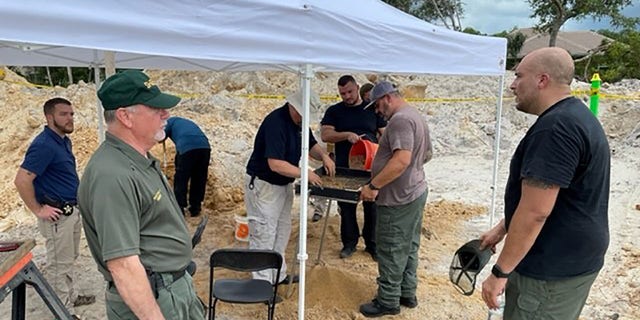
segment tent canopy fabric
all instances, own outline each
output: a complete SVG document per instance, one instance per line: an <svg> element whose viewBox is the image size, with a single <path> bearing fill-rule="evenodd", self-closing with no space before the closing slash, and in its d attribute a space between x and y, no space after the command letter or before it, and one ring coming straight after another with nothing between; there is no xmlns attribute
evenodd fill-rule
<svg viewBox="0 0 640 320"><path fill-rule="evenodd" d="M506 56L506 39L463 34L429 24L376 0L112 0L108 1L46 0L21 0L17 1L0 1L0 64L15 66L90 66L94 68L105 65L107 52L115 52L115 66L122 68L235 71L280 70L300 72L305 97L303 117L303 155L308 151L308 142L310 82L314 71L343 72L373 72L403 74L489 75L501 77L498 94L491 221L495 210L497 164L500 136L500 119ZM301 262L298 319L304 319L306 241L306 223L300 225L298 258ZM308 157L302 156L301 163L300 221L306 221L307 211Z"/></svg>
<svg viewBox="0 0 640 320"><path fill-rule="evenodd" d="M0 1L0 63L7 65L42 66L101 66L104 59L103 51L114 51L118 68L143 68L191 70L244 71L267 70L295 70L305 64L312 64L316 70L342 72L377 72L403 74L501 75L505 70L506 39L465 34L432 25L376 0L185 0L93 1L55 0Z"/></svg>

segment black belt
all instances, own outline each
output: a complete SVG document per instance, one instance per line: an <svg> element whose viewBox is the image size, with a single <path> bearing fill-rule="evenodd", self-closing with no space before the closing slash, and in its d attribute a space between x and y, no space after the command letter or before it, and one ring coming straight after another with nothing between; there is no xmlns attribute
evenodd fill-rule
<svg viewBox="0 0 640 320"><path fill-rule="evenodd" d="M169 285L165 283L162 277L162 274L170 274L172 277L172 283L175 282L181 278L186 274L186 269L182 269L181 271L169 272L153 272L146 269L148 279L155 297L157 300L159 290ZM112 281L108 281L108 287L115 287L115 283Z"/></svg>
<svg viewBox="0 0 640 320"><path fill-rule="evenodd" d="M61 210L63 215L68 216L72 215L74 211L74 207L77 205L77 201L60 201L49 198L51 197L45 196L43 200L43 203L47 205Z"/></svg>

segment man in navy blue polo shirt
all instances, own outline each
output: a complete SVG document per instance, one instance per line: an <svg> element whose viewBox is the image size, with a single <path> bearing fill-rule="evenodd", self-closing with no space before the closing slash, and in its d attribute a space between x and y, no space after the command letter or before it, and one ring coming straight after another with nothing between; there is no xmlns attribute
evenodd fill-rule
<svg viewBox="0 0 640 320"><path fill-rule="evenodd" d="M301 170L298 165L301 157L301 121L302 91L286 96L287 103L273 111L265 118L260 126L255 139L254 148L246 168L245 191L244 197L250 232L249 247L253 249L265 249L278 251L284 258L291 230L291 211L294 193L292 183L297 178L301 177ZM309 155L315 159L323 162L326 171L331 175L335 175L335 164L329 156L318 144L309 129ZM280 279L275 279L276 272L271 270L252 273L254 278L267 280L272 283L279 282L288 282L286 271L286 264L284 260ZM308 178L310 184L317 185L322 185L322 179L309 169ZM318 105L319 99L312 93L311 98L311 105ZM297 277L292 277L290 281L295 282Z"/></svg>
<svg viewBox="0 0 640 320"><path fill-rule="evenodd" d="M324 142L335 143L336 166L349 168L349 153L352 145L361 139L365 139L378 143L378 136L381 135L387 122L371 109L365 109L366 104L360 96L359 87L352 75L343 75L338 81L338 90L342 101L328 108L321 122L321 137ZM340 258L346 258L354 254L360 236L360 232L356 216L356 210L357 204L338 202L341 218L341 238L343 247L340 253ZM363 202L364 216L364 224L361 232L366 246L365 250L376 260L375 226L376 216L376 202Z"/></svg>
<svg viewBox="0 0 640 320"><path fill-rule="evenodd" d="M177 201L181 208L184 214L187 207L192 217L199 216L201 209L201 204L204 199L206 187L211 150L209 142L203 131L191 120L179 117L170 117L165 128L166 137L171 139L174 143L176 147L174 185L174 191Z"/></svg>
<svg viewBox="0 0 640 320"><path fill-rule="evenodd" d="M76 205L76 195L79 182L76 170L76 162L73 154L71 141L67 135L73 132L74 128L72 104L64 98L54 98L45 102L43 109L48 124L31 144L19 169L14 182L22 199L29 210L37 216L39 230L46 240L47 264L46 273L50 283L61 300L73 315L73 307L94 302L95 296L78 296L74 289L73 265L79 253L81 222Z"/></svg>

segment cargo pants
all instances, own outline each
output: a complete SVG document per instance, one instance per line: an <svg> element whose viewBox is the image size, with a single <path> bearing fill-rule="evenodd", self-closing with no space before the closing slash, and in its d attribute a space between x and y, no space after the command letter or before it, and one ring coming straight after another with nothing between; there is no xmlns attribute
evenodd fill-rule
<svg viewBox="0 0 640 320"><path fill-rule="evenodd" d="M47 265L43 272L45 277L56 293L61 301L72 315L74 312L73 303L77 297L77 293L74 287L74 264L79 254L79 245L81 233L81 220L79 212L76 206L73 213L69 216L60 215L58 220L54 222L38 219L38 227L40 232L45 239L45 244L47 259Z"/></svg>
<svg viewBox="0 0 640 320"><path fill-rule="evenodd" d="M421 229L424 209L428 192L426 191L421 196L408 204L397 206L377 206L377 212L376 233L378 268L379 275L377 279L378 286L377 297L378 302L386 307L393 308L398 307L400 297L410 298L416 296L417 282L417 268L419 259L418 254L420 243Z"/></svg>
<svg viewBox="0 0 640 320"><path fill-rule="evenodd" d="M161 273L165 287L159 289L156 301L160 308L162 313L166 319L185 320L205 320L205 309L203 304L196 294L192 278L188 273L178 279L174 282L171 274L167 273ZM126 304L118 292L116 287L112 285L108 285L105 291L106 311L108 320L138 319Z"/></svg>
<svg viewBox="0 0 640 320"><path fill-rule="evenodd" d="M246 174L245 181L245 192L244 197L249 227L249 248L256 249L275 250L283 256L283 262L280 275L278 282L283 281L286 276L287 266L284 258L292 227L291 216L291 212L294 194L293 191L293 184L288 184L283 186L271 184L256 177L251 183L252 177ZM275 283L276 270L261 270L263 271L253 272L253 279L263 279Z"/></svg>
<svg viewBox="0 0 640 320"><path fill-rule="evenodd" d="M505 298L504 319L519 320L569 320L578 319L587 299L591 287L599 272L558 280L539 280L524 276L514 271L510 276L506 285Z"/></svg>

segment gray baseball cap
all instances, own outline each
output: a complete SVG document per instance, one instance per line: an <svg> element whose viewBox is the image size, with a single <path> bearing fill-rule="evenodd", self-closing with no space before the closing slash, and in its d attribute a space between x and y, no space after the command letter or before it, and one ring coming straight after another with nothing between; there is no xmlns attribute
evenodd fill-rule
<svg viewBox="0 0 640 320"><path fill-rule="evenodd" d="M374 105L377 101L379 99L390 93L397 92L398 90L393 84L387 81L381 81L375 85L371 91L370 97L371 101L365 106L365 110L366 109Z"/></svg>
<svg viewBox="0 0 640 320"><path fill-rule="evenodd" d="M493 253L490 248L480 249L482 240L476 239L466 243L456 251L450 267L450 280L460 292L466 295L471 295L475 289L476 279L477 276L489 261Z"/></svg>

